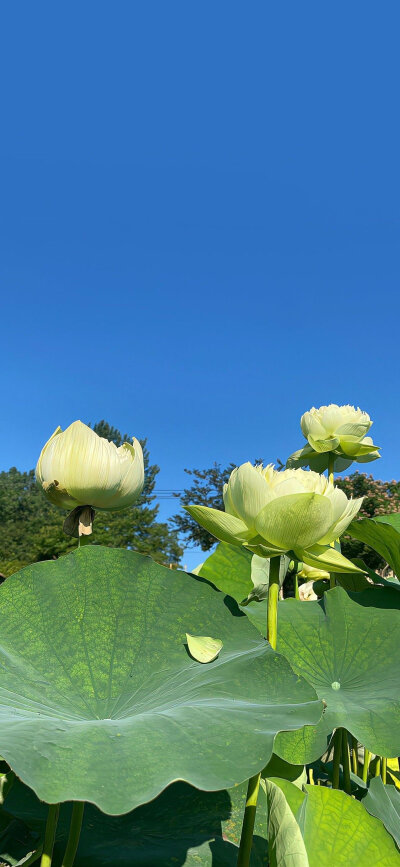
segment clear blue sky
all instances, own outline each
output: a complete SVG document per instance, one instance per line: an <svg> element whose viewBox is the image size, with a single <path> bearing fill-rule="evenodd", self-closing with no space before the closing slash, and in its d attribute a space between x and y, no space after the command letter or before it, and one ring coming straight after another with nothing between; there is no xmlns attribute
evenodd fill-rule
<svg viewBox="0 0 400 867"><path fill-rule="evenodd" d="M182 488L185 468L263 457L270 462L302 445L298 418L309 406L332 402L358 404L374 417L373 437L383 446L383 459L370 467L376 476L399 478L399 201L399 3L250 2L90 2L38 2L4 5L1 12L1 285L2 289L1 468L34 466L41 447L56 426L104 418L125 431L148 439L152 459L161 465L158 488ZM176 508L173 500L161 503L164 518Z"/></svg>

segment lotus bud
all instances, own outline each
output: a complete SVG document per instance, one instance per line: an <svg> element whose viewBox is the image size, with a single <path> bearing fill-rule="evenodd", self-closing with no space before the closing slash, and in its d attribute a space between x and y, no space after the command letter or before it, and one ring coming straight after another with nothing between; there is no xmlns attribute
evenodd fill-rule
<svg viewBox="0 0 400 867"><path fill-rule="evenodd" d="M330 544L342 535L361 507L362 499L350 500L324 476L311 471L295 470L276 471L272 464L264 468L245 463L233 471L223 493L226 512L202 506L190 505L185 508L192 517L220 541L243 546L254 553L266 558L286 554L317 569L340 572L354 572L357 568Z"/></svg>
<svg viewBox="0 0 400 867"><path fill-rule="evenodd" d="M367 434L372 424L369 414L351 405L340 406L333 404L327 406L321 406L318 410L314 407L303 415L301 419L301 428L304 436L308 441L307 445L290 456L286 465L289 469L308 465L311 469L322 472L328 468L329 462L333 463L334 469L339 472L348 468L354 460L361 463L372 461L380 457L379 449Z"/></svg>
<svg viewBox="0 0 400 867"><path fill-rule="evenodd" d="M43 448L36 467L36 479L48 499L59 508L73 510L66 520L64 528L69 535L90 535L93 519L93 510L119 510L134 504L143 489L144 479L144 466L142 449L138 440L133 437L133 443L124 443L119 447L106 439L98 436L91 428L79 421L75 421L63 432L59 426Z"/></svg>

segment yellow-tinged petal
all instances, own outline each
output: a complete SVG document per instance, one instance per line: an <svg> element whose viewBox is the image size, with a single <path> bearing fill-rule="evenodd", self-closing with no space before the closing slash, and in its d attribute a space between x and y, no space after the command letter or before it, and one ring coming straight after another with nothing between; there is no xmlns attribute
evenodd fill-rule
<svg viewBox="0 0 400 867"><path fill-rule="evenodd" d="M117 449L118 457L120 461L121 479L117 492L108 500L105 509L117 507L119 509L125 508L133 503L138 497L143 489L144 481L144 463L142 447L137 439L133 437L133 444L128 443L124 443Z"/></svg>
<svg viewBox="0 0 400 867"><path fill-rule="evenodd" d="M140 445L136 439L133 446L128 443L118 448L106 439L98 436L93 430L78 420L72 424L64 431L58 428L43 449L38 462L37 471L37 480L50 501L63 508L74 508L80 505L89 505L97 509L120 509L132 504L141 492L144 480L143 454Z"/></svg>
<svg viewBox="0 0 400 867"><path fill-rule="evenodd" d="M300 546L307 547L316 543L328 530L332 523L332 507L329 499L319 494L311 493L301 493L284 496L274 500L263 509L256 519L256 528L258 532L266 541L286 550L293 550Z"/></svg>
<svg viewBox="0 0 400 867"><path fill-rule="evenodd" d="M228 488L226 495L228 502L232 503L234 511L249 527L254 526L255 519L261 510L274 496L274 492L270 489L264 476L251 465L249 461L234 470L231 474L228 484Z"/></svg>
<svg viewBox="0 0 400 867"><path fill-rule="evenodd" d="M339 551L332 547L321 545L315 545L307 549L303 549L299 548L294 551L297 558L305 563L318 569L322 569L328 572L338 572L351 573L358 572L364 575L364 571L358 567L342 555Z"/></svg>
<svg viewBox="0 0 400 867"><path fill-rule="evenodd" d="M216 659L220 652L223 646L223 642L218 639L214 639L210 637L202 636L194 636L187 633L186 634L187 643L190 655L197 661L201 663L208 663Z"/></svg>
<svg viewBox="0 0 400 867"><path fill-rule="evenodd" d="M244 521L234 516L218 510L203 506L189 505L184 508L192 517L212 535L221 541L228 542L232 544L241 544L255 535L254 531L249 531Z"/></svg>
<svg viewBox="0 0 400 867"><path fill-rule="evenodd" d="M346 503L346 507L342 514L326 535L317 541L321 544L328 544L339 538L345 531L351 522L358 513L361 507L364 498L352 499Z"/></svg>
<svg viewBox="0 0 400 867"><path fill-rule="evenodd" d="M60 426L58 426L44 446L41 452L37 463L35 473L36 479L40 485L46 480L43 474L42 469L42 463L43 457L50 444L56 436L63 432Z"/></svg>

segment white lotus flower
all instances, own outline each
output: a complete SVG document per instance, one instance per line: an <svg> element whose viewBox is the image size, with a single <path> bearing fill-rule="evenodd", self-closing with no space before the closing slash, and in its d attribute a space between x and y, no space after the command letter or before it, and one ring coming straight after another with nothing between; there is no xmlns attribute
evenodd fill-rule
<svg viewBox="0 0 400 867"><path fill-rule="evenodd" d="M93 430L80 421L75 421L63 432L59 426L43 448L36 467L36 479L49 500L59 508L72 509L81 506L88 506L100 510L119 510L131 505L138 497L143 489L144 479L144 466L142 449L138 440L133 437L133 444L124 443L119 447L106 439L98 436Z"/></svg>
<svg viewBox="0 0 400 867"><path fill-rule="evenodd" d="M329 544L342 535L361 507L362 499L348 500L344 492L337 488L325 477L311 471L295 470L276 471L271 464L265 468L245 463L233 471L223 492L225 512L202 506L191 505L186 507L189 514L219 540L238 545L243 545L261 556L269 557L291 552L298 559L316 568L331 571L356 571L356 567Z"/></svg>
<svg viewBox="0 0 400 867"><path fill-rule="evenodd" d="M318 408L313 407L301 417L301 428L304 436L308 441L308 445L291 455L287 462L287 467L299 467L307 465L321 472L328 467L329 455L333 455L334 467L339 472L347 468L354 460L361 463L371 461L380 457L379 448L367 434L372 424L370 417L367 413L350 405L339 406L335 404Z"/></svg>

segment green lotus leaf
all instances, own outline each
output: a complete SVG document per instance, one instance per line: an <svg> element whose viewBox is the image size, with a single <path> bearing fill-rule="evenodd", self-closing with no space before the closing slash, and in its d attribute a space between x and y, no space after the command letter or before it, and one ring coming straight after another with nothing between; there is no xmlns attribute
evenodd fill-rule
<svg viewBox="0 0 400 867"><path fill-rule="evenodd" d="M90 803L85 806L81 836L74 867L177 867L195 867L236 866L247 787L247 782L232 789L214 792L202 792L186 783L178 782L171 785L155 799L122 816L106 816ZM43 838L48 806L41 802L27 786L16 780L6 799L5 806L20 829L25 829L26 840ZM263 867L265 863L267 818L265 792L260 789L251 863L251 867ZM62 804L60 811L54 855L55 864L59 864L65 849L70 824L71 804Z"/></svg>
<svg viewBox="0 0 400 867"><path fill-rule="evenodd" d="M400 577L400 515L395 514L369 518L364 518L352 521L346 532L355 538L369 546L382 556L391 567L397 576Z"/></svg>
<svg viewBox="0 0 400 867"><path fill-rule="evenodd" d="M268 646L244 616L233 617L220 594L202 580L155 564L150 558L125 550L86 546L56 561L36 563L11 576L0 588L0 753L18 775L46 803L68 800L92 801L106 813L121 814L154 797L172 781L180 778L204 790L218 790L239 783L264 767L270 757L276 732L317 723L322 709L313 688L293 673L287 660ZM217 659L204 667L192 659L186 650L186 631L196 635L217 635L224 645Z"/></svg>
<svg viewBox="0 0 400 867"><path fill-rule="evenodd" d="M329 727L329 719L326 725L325 714L316 726L307 726L293 732L282 732L277 735L274 744L274 752L280 757L286 761L294 765L299 764L309 764L319 759L325 752L327 748L330 734Z"/></svg>
<svg viewBox="0 0 400 867"><path fill-rule="evenodd" d="M309 867L309 861L300 828L282 790L274 782L267 780L265 784L268 809L268 826L267 830L269 862L270 867Z"/></svg>
<svg viewBox="0 0 400 867"><path fill-rule="evenodd" d="M270 851L279 851L279 862L272 860L271 864L279 863L280 867L351 867L369 867L373 864L382 867L396 867L400 862L400 857L393 839L379 820L368 813L363 804L341 791L322 786L305 785L303 794L290 782L277 780L267 782L268 805L273 817L268 826ZM305 848L300 848L299 831ZM276 796L279 790L282 797ZM294 819L297 829L293 824Z"/></svg>
<svg viewBox="0 0 400 867"><path fill-rule="evenodd" d="M286 657L296 671L310 682L326 705L322 725L327 733L342 725L373 753L389 757L400 753L400 699L397 655L400 637L400 611L365 607L352 600L342 588L337 587L324 594L323 601L303 603L290 599L280 603L278 621L278 648Z"/></svg>
<svg viewBox="0 0 400 867"><path fill-rule="evenodd" d="M217 546L215 550L204 562L198 571L198 575L208 580L221 591L231 596L239 603L253 590L253 583L251 579L252 555L246 548L234 546L221 541Z"/></svg>
<svg viewBox="0 0 400 867"><path fill-rule="evenodd" d="M299 822L309 861L309 867L364 867L375 865L382 867L399 867L400 857L393 840L380 821L369 814L360 802L341 791L321 786L312 786L306 785L305 789L307 796L296 817Z"/></svg>
<svg viewBox="0 0 400 867"><path fill-rule="evenodd" d="M392 785L384 785L382 781L381 777L374 777L371 781L366 795L362 801L363 805L368 812L382 821L387 830L394 839L400 849L400 792Z"/></svg>

